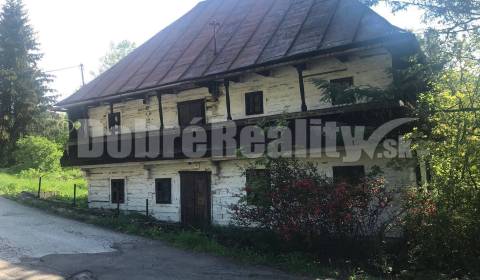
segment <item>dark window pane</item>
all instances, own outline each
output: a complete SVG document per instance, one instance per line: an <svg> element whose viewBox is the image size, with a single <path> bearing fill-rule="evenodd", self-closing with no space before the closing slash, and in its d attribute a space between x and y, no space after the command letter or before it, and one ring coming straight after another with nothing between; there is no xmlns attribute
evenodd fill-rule
<svg viewBox="0 0 480 280"><path fill-rule="evenodd" d="M353 86L354 82L353 77L348 77L344 78L336 79L330 81L332 93L332 103L333 105L337 105L355 103L355 96L351 95L347 95L343 92L347 89Z"/></svg>
<svg viewBox="0 0 480 280"><path fill-rule="evenodd" d="M115 180L111 180L111 199L112 203L116 203L115 204L119 202L121 204L125 203L125 180L123 179L113 179Z"/></svg>
<svg viewBox="0 0 480 280"><path fill-rule="evenodd" d="M109 113L108 116L108 127L110 131L114 130L117 132L119 132L120 127L121 123L121 116L120 112L115 112L117 113Z"/></svg>
<svg viewBox="0 0 480 280"><path fill-rule="evenodd" d="M333 172L334 182L337 183L345 183L353 185L356 185L360 183L363 178L365 178L365 170L364 166L342 166L340 167L333 167Z"/></svg>
<svg viewBox="0 0 480 280"><path fill-rule="evenodd" d="M196 100L194 101L190 101L178 103L178 113L179 125L183 127L188 126L192 123L192 120L197 119L201 120L195 124L206 124L205 111L205 104L204 100Z"/></svg>
<svg viewBox="0 0 480 280"><path fill-rule="evenodd" d="M246 115L252 115L263 114L264 110L263 101L263 92L251 92L245 94Z"/></svg>
<svg viewBox="0 0 480 280"><path fill-rule="evenodd" d="M169 179L156 179L155 181L156 201L157 204L171 204L171 179L167 178Z"/></svg>

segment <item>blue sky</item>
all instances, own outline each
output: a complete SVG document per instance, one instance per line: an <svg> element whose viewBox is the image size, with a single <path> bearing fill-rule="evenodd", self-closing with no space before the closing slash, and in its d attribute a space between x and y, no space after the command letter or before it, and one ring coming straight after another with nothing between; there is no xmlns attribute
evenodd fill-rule
<svg viewBox="0 0 480 280"><path fill-rule="evenodd" d="M172 1L159 0L23 0L28 11L31 23L35 30L44 56L40 66L46 71L83 64L85 65L87 83L92 77L89 73L98 69L100 59L108 49L111 41L117 42L125 39L133 41L139 45L147 40L163 28L195 6L201 0L178 0ZM418 10L412 10L394 15L385 6L379 6L374 9L396 26L415 31L421 31L423 27L420 20L421 14ZM57 76L51 86L61 98L68 96L81 86L81 77L79 68L73 68L68 70L52 73ZM0 0L1 6L6 0Z"/></svg>

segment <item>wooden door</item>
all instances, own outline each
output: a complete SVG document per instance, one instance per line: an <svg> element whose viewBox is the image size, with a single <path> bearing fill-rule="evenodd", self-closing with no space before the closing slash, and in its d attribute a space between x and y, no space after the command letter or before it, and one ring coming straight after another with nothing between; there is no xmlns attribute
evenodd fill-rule
<svg viewBox="0 0 480 280"><path fill-rule="evenodd" d="M211 173L207 172L180 172L181 180L181 215L183 224L196 227L206 226L210 224L211 218L211 190L210 181Z"/></svg>

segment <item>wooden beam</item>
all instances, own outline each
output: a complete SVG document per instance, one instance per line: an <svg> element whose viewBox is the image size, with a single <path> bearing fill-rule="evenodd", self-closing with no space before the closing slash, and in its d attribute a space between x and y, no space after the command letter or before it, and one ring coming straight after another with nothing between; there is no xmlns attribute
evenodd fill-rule
<svg viewBox="0 0 480 280"><path fill-rule="evenodd" d="M347 68L343 68L341 69L340 69L328 71L316 73L311 74L307 75L303 75L303 78L307 78L319 76L331 74L336 73L343 72L348 70Z"/></svg>
<svg viewBox="0 0 480 280"><path fill-rule="evenodd" d="M239 76L236 76L228 78L229 81L236 83L240 83L241 81L241 77Z"/></svg>
<svg viewBox="0 0 480 280"><path fill-rule="evenodd" d="M202 87L206 87L211 95L216 99L219 97L220 93L219 89L220 83L221 82L213 81L207 81L209 82L205 82L197 83L197 86Z"/></svg>
<svg viewBox="0 0 480 280"><path fill-rule="evenodd" d="M157 91L158 109L159 113L160 125L160 130L163 131L164 127L163 107L162 104L162 95L160 91Z"/></svg>
<svg viewBox="0 0 480 280"><path fill-rule="evenodd" d="M350 55L348 54L341 54L334 57L340 61L340 62L345 63L349 61L350 61Z"/></svg>
<svg viewBox="0 0 480 280"><path fill-rule="evenodd" d="M298 64L300 65L295 65L298 75L300 92L301 102L301 110L302 112L306 112L308 109L306 104L305 91L304 81L303 72L306 68L306 65L304 64Z"/></svg>
<svg viewBox="0 0 480 280"><path fill-rule="evenodd" d="M227 116L227 120L232 120L231 113L230 95L229 87L230 83L229 80L225 80L224 82L226 98Z"/></svg>
<svg viewBox="0 0 480 280"><path fill-rule="evenodd" d="M84 127L82 127L84 134L85 135L89 135L90 138L89 129L89 120L88 107L86 106L84 106L82 110L82 116L84 120Z"/></svg>
<svg viewBox="0 0 480 280"><path fill-rule="evenodd" d="M216 99L220 96L219 83L215 81L209 83L208 88L210 94Z"/></svg>
<svg viewBox="0 0 480 280"><path fill-rule="evenodd" d="M147 95L143 97L142 103L145 105L149 105L150 100L150 96L148 95Z"/></svg>
<svg viewBox="0 0 480 280"><path fill-rule="evenodd" d="M271 77L272 75L272 71L270 70L266 70L262 71L256 72L256 74L266 77Z"/></svg>

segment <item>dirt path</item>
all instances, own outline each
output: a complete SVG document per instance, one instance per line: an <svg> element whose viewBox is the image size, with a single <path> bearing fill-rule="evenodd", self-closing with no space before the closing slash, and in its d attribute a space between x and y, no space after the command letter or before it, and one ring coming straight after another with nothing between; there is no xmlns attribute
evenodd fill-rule
<svg viewBox="0 0 480 280"><path fill-rule="evenodd" d="M38 210L22 206L13 202L0 197L0 280L22 279L35 280L65 279L86 280L92 279L105 280L113 279L117 280L182 279L297 279L277 271L262 267L239 265L224 259L202 254L198 254L176 249L162 243L117 233L102 229L93 226L46 214Z"/></svg>

